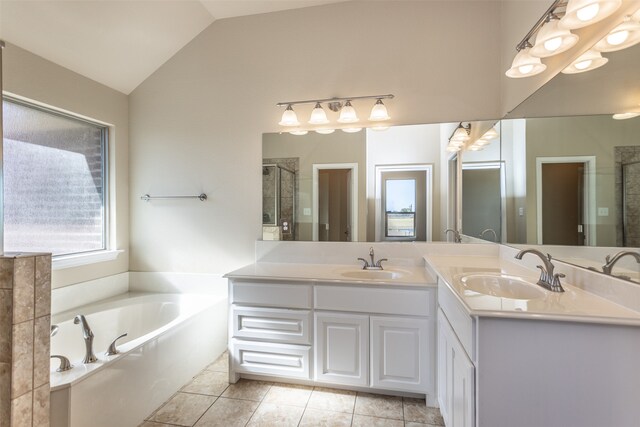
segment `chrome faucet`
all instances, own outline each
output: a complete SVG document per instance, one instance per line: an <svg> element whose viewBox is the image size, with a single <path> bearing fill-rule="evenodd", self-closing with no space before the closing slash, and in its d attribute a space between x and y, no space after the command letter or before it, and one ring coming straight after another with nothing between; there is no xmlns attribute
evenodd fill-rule
<svg viewBox="0 0 640 427"><path fill-rule="evenodd" d="M379 259L376 263L375 258L375 256L373 247L370 247L369 255L370 259L370 262L363 258L358 258L358 260L363 262L363 270L383 270L381 263L389 260L385 258L381 259Z"/></svg>
<svg viewBox="0 0 640 427"><path fill-rule="evenodd" d="M461 243L462 241L459 231L452 229L446 229L445 232L445 238L447 235L447 233L452 232L454 236L454 242L457 243Z"/></svg>
<svg viewBox="0 0 640 427"><path fill-rule="evenodd" d="M559 279L565 277L563 273L554 274L554 266L551 261L552 258L550 254L545 255L541 252L535 249L523 249L515 255L515 258L521 260L526 253L531 253L537 255L542 259L544 266L538 264L537 266L541 271L540 277L537 284L553 292L564 292Z"/></svg>
<svg viewBox="0 0 640 427"><path fill-rule="evenodd" d="M640 265L640 253L632 251L620 251L612 257L608 254L605 259L607 263L602 267L602 271L607 275L611 275L613 267L619 259L625 256L633 256Z"/></svg>
<svg viewBox="0 0 640 427"><path fill-rule="evenodd" d="M84 364L96 362L98 360L93 351L93 343L94 335L84 315L76 315L74 319L74 324L81 324L86 348L86 352L83 361Z"/></svg>
<svg viewBox="0 0 640 427"><path fill-rule="evenodd" d="M481 232L479 236L480 238L484 238L485 233L489 232L493 234L493 242L497 242L498 241L497 234L495 230L491 228L487 228Z"/></svg>

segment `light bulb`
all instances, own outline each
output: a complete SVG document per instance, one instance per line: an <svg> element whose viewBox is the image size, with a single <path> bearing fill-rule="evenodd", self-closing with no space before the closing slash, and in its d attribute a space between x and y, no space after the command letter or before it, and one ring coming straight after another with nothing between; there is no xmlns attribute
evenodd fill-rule
<svg viewBox="0 0 640 427"><path fill-rule="evenodd" d="M499 133L492 127L492 128L485 132L480 139L489 141L495 139L499 137Z"/></svg>
<svg viewBox="0 0 640 427"><path fill-rule="evenodd" d="M597 2L592 4L581 8L576 11L576 15L579 20L584 22L592 20L598 13L600 9L600 6Z"/></svg>
<svg viewBox="0 0 640 427"><path fill-rule="evenodd" d="M362 128L343 128L341 129L343 132L350 133L356 133L362 130Z"/></svg>
<svg viewBox="0 0 640 427"><path fill-rule="evenodd" d="M529 64L527 65L525 65L518 67L518 71L522 74L528 74L533 70L534 66L535 65Z"/></svg>
<svg viewBox="0 0 640 427"><path fill-rule="evenodd" d="M326 114L321 105L319 102L316 102L315 106L311 114L311 116L309 122L311 124L325 124L329 123Z"/></svg>
<svg viewBox="0 0 640 427"><path fill-rule="evenodd" d="M300 136L308 134L308 131L306 130L293 130L288 132L293 135Z"/></svg>
<svg viewBox="0 0 640 427"><path fill-rule="evenodd" d="M283 113L281 120L279 123L282 126L299 126L300 124L297 118L295 111L293 111L292 106L293 105L289 104Z"/></svg>
<svg viewBox="0 0 640 427"><path fill-rule="evenodd" d="M580 70L584 70L590 66L590 65L594 62L590 59L582 61L576 63L574 66L576 69Z"/></svg>
<svg viewBox="0 0 640 427"><path fill-rule="evenodd" d="M621 31L618 31L610 34L605 38L610 45L617 46L623 43L628 39L629 35L629 31L625 30Z"/></svg>
<svg viewBox="0 0 640 427"><path fill-rule="evenodd" d="M391 116L389 116L385 105L383 104L382 99L378 98L376 102L371 111L369 119L371 121L382 121L389 120Z"/></svg>
<svg viewBox="0 0 640 427"><path fill-rule="evenodd" d="M547 51L552 52L556 51L561 45L562 43L562 38L560 37L555 37L553 38L548 40L543 43L544 46Z"/></svg>
<svg viewBox="0 0 640 427"><path fill-rule="evenodd" d="M316 129L315 132L319 134L330 134L336 131L334 130L336 129Z"/></svg>
<svg viewBox="0 0 640 427"><path fill-rule="evenodd" d="M359 121L356 112L354 108L351 104L351 100L347 100L345 104L341 109L339 117L337 121L341 123L354 123Z"/></svg>

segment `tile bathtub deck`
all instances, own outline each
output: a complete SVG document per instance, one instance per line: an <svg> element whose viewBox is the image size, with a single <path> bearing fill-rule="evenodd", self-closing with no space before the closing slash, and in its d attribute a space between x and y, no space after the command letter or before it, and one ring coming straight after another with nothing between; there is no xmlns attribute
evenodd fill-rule
<svg viewBox="0 0 640 427"><path fill-rule="evenodd" d="M445 426L437 408L427 408L423 399L395 397L318 387L312 387L241 379L237 384L228 384L228 356L224 353L218 360L208 367L147 418L140 427L165 427L169 426L192 427L272 426L283 427L291 426L382 427L422 427Z"/></svg>

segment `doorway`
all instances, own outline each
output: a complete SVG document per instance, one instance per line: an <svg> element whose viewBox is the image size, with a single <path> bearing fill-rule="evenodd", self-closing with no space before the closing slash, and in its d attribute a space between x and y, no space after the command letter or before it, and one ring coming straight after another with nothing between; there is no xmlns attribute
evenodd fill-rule
<svg viewBox="0 0 640 427"><path fill-rule="evenodd" d="M357 241L358 227L357 223L358 207L358 165L354 163L345 163L341 164L313 164L312 237L313 241Z"/></svg>
<svg viewBox="0 0 640 427"><path fill-rule="evenodd" d="M505 216L506 204L504 184L505 180L503 162L470 162L462 164L462 230L465 235L500 243L505 231L505 225L502 220Z"/></svg>
<svg viewBox="0 0 640 427"><path fill-rule="evenodd" d="M389 166L376 166L376 190L375 241L431 241L432 195L432 165Z"/></svg>
<svg viewBox="0 0 640 427"><path fill-rule="evenodd" d="M591 182L595 177L595 157L581 157L537 158L537 194L538 198L537 215L538 228L537 230L538 244L545 244L579 246L595 244L595 225L592 220L596 215L590 211L595 210L595 194L590 193L595 190L595 183Z"/></svg>

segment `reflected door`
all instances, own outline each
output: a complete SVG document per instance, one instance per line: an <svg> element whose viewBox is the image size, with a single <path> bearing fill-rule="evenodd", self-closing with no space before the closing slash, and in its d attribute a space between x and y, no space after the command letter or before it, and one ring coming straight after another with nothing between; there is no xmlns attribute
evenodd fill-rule
<svg viewBox="0 0 640 427"><path fill-rule="evenodd" d="M500 166L490 167L478 167L478 165L463 165L462 177L462 230L464 234L495 242L501 242L502 193L500 180L501 176Z"/></svg>
<svg viewBox="0 0 640 427"><path fill-rule="evenodd" d="M584 215L584 183L585 163L542 163L542 243L547 244L576 246L585 244Z"/></svg>
<svg viewBox="0 0 640 427"><path fill-rule="evenodd" d="M383 240L396 241L401 240L416 241L426 241L426 171L406 171L382 172L382 225L384 229L381 235Z"/></svg>
<svg viewBox="0 0 640 427"><path fill-rule="evenodd" d="M318 241L351 241L350 233L351 203L351 169L326 169L319 171L319 203L318 208L319 220Z"/></svg>

